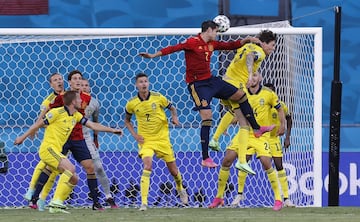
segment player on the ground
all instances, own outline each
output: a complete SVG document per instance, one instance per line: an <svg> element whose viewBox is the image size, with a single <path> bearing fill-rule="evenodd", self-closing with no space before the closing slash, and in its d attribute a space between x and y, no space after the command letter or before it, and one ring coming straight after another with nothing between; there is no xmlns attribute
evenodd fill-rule
<svg viewBox="0 0 360 222"><path fill-rule="evenodd" d="M54 196L49 205L49 212L52 213L62 212L67 213L65 210L66 207L63 203L79 180L75 170L75 166L61 153L64 144L70 135L76 123L79 123L88 127L94 130L122 134L122 129L115 129L104 126L98 123L94 123L84 117L77 109L80 109L82 101L78 92L74 91L66 91L63 97L64 103L65 106L52 109L46 113L44 119L39 119L22 135L15 139L14 144L17 145L21 144L27 137L33 135L40 127L47 126L45 130L44 137L39 150L39 155L42 161L49 167L62 173L60 177L55 191Z"/></svg>
<svg viewBox="0 0 360 222"><path fill-rule="evenodd" d="M241 89L246 88L248 83L251 83L254 74L258 69L266 56L271 54L275 50L276 40L276 34L268 30L262 30L258 36L260 44L248 43L238 49L223 78L227 82ZM224 133L234 118L234 113L233 109L238 107L238 104L231 101L222 100L222 103L229 109L221 119L213 137L209 143L209 147L214 150L219 151L220 147L218 141L220 135ZM239 155L236 166L240 171L242 167L241 163L246 162L246 143L240 143L238 155ZM249 136L249 127L240 124L240 136L243 141ZM255 173L250 171L250 175Z"/></svg>
<svg viewBox="0 0 360 222"><path fill-rule="evenodd" d="M174 154L169 136L169 128L167 118L164 109L170 109L173 124L179 125L176 109L171 102L166 99L162 94L155 92L149 90L149 83L148 76L144 73L140 73L136 75L136 87L138 91L137 95L129 100L126 105L125 124L128 129L137 142L139 147L139 155L142 159L144 166L141 178L140 186L141 196L141 206L139 210L143 211L147 209L149 188L150 182L150 177L152 169L152 159L154 154L159 158L164 160L170 173L174 178L176 185L176 189L183 204L188 204L188 195L182 184L182 177L177 167ZM137 130L136 132L131 121L132 115L135 115L137 123Z"/></svg>
<svg viewBox="0 0 360 222"><path fill-rule="evenodd" d="M166 55L183 50L185 51L186 79L188 86L188 90L201 117L201 128L200 133L202 153L202 166L212 168L218 166L209 156L208 151L210 127L212 126L212 111L210 106L212 98L229 99L237 103L238 107L234 111L239 120L239 124L244 127L250 124L253 129L256 136L260 136L264 133L270 131L273 127L264 126L260 127L256 121L251 107L249 104L244 91L226 82L219 77L212 76L210 68L211 55L216 50L230 50L239 48L248 42L258 40L254 38L250 38L234 41L224 42L216 40L218 25L212 20L202 22L201 32L196 36L189 38L184 42L164 48L153 54L141 52L140 55L146 58L153 58ZM242 170L253 171L245 161L242 165ZM246 143L246 140L242 140L241 143Z"/></svg>
<svg viewBox="0 0 360 222"><path fill-rule="evenodd" d="M95 170L96 175L105 193L106 202L110 205L110 207L114 209L118 207L115 202L111 194L110 189L110 183L103 166L100 156L99 152L98 133L97 131L93 131L93 138L91 135L91 130L85 126L83 126L83 132L86 143L91 155L93 159ZM89 104L85 110L85 117L92 120L94 122L98 122L99 113L100 105L97 99L92 97ZM90 94L91 90L90 89L89 81L83 78L81 82L81 87L83 92Z"/></svg>
<svg viewBox="0 0 360 222"><path fill-rule="evenodd" d="M258 72L254 73L250 83L250 88L248 88L248 94L249 102L256 112L257 121L261 124L269 124L270 118L271 108L275 107L278 111L279 116L281 120L281 124L278 132L280 135L284 133L285 124L284 113L279 102L278 97L274 92L267 88L260 85L261 80L261 76ZM253 134L250 134L248 144L246 157L248 162L252 155L256 154L257 158L259 158L263 166L263 168L266 172L274 194L275 203L274 204L273 210L277 211L281 209L282 205L281 197L276 172L272 167L272 163L270 150L268 140L270 136L270 133L266 133L257 139ZM240 145L238 139L233 139L227 148L226 153L219 172L218 187L218 191L216 197L208 208L214 208L223 205L224 201L223 200L224 192L230 173L229 169L231 165L237 157L238 148ZM239 171L239 189L241 185L243 190L245 179L247 174L243 171ZM242 130L239 130L237 134L241 134ZM241 180L240 178L245 178Z"/></svg>
<svg viewBox="0 0 360 222"><path fill-rule="evenodd" d="M272 157L277 171L279 181L282 189L283 195L284 206L289 207L296 207L289 198L289 190L287 177L285 169L283 167L283 151L280 137L277 133L277 129L279 128L280 124L280 120L277 112L273 107L272 111L271 118L273 122L276 126L270 133L270 138L269 140ZM290 145L290 139L292 124L292 117L286 104L282 100L280 102L285 114L286 124L286 129L283 148L288 149ZM271 83L267 83L263 85L269 88L275 92L275 86Z"/></svg>
<svg viewBox="0 0 360 222"><path fill-rule="evenodd" d="M45 170L46 165L41 159L35 168L30 182L29 187L24 197L26 200L31 201L30 207L34 209L39 208L40 211L44 210L45 204L45 199L48 193L52 187L53 183L49 182L48 184L49 186L45 185L43 189L43 193L41 193L45 195L45 198L41 198L33 197L38 179L42 171ZM50 85L53 90L53 92L48 95L41 104L40 109L40 113L38 119L42 119L45 115L49 108L49 104L51 104L54 100L57 95L64 93L64 85L63 76L58 73L54 73L50 75L49 81ZM56 174L53 174L49 179L49 181L54 181Z"/></svg>

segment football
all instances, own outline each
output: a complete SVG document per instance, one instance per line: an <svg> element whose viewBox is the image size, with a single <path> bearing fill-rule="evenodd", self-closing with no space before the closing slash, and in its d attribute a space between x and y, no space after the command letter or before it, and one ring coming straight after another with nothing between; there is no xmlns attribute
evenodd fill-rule
<svg viewBox="0 0 360 222"><path fill-rule="evenodd" d="M230 27L230 21L228 17L224 15L219 15L217 16L212 20L219 25L218 30L218 31L222 33L227 31Z"/></svg>

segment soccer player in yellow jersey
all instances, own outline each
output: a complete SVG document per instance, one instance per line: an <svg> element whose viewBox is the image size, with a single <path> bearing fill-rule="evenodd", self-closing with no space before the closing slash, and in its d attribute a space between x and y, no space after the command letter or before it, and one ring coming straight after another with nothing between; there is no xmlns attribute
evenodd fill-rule
<svg viewBox="0 0 360 222"><path fill-rule="evenodd" d="M262 87L260 83L262 79L260 73L254 73L250 83L250 88L248 88L248 96L249 102L253 108L256 119L260 124L268 125L270 122L271 107L275 107L279 114L281 120L281 124L278 131L279 134L283 134L285 129L285 124L284 113L279 102L278 96L273 91L266 87ZM274 193L275 204L274 205L273 210L281 210L282 204L280 190L278 186L278 183L276 171L272 167L272 162L269 144L268 141L271 133L266 133L257 138L250 132L246 156L248 161L255 153L260 160L267 175ZM225 157L222 163L222 166L219 172L218 189L216 197L208 208L214 208L223 205L223 198L224 192L229 176L229 168L236 158L239 151L238 147L241 145L237 139L238 135L236 135L232 140L226 151ZM239 176L242 180L239 179L239 187L244 187L245 178L247 174L243 171L239 171ZM242 133L240 128L238 134Z"/></svg>
<svg viewBox="0 0 360 222"><path fill-rule="evenodd" d="M63 146L69 137L76 123L80 123L94 130L122 134L122 129L115 129L101 125L101 124L92 122L84 117L76 110L81 107L81 99L79 93L75 91L66 91L63 98L64 102L64 106L52 109L46 113L43 119L39 119L22 135L16 138L14 142L15 145L19 145L28 137L36 132L40 127L47 126L44 134L44 138L40 146L39 153L40 159L48 166L54 170L58 170L62 173L60 177L52 200L49 205L49 212L54 213L61 212L68 213L65 209L64 200L67 198L78 181L78 177L75 171L75 167L61 152Z"/></svg>
<svg viewBox="0 0 360 222"><path fill-rule="evenodd" d="M136 86L138 90L138 94L127 102L126 107L125 124L128 129L137 142L139 147L139 155L142 159L144 167L141 178L140 186L141 196L141 206L139 210L143 211L147 209L149 188L150 182L150 177L152 169L152 159L154 154L159 158L165 161L170 173L174 178L176 185L176 189L183 204L188 204L188 196L186 191L182 185L182 177L177 167L173 150L170 142L168 124L167 118L164 109L166 108L170 110L173 124L179 125L176 109L162 94L155 92L149 90L149 81L147 75L143 73L136 74ZM132 115L135 115L137 123L137 132L131 122Z"/></svg>
<svg viewBox="0 0 360 222"><path fill-rule="evenodd" d="M286 172L283 166L283 151L280 138L277 132L278 127L279 129L280 124L280 120L277 111L273 108L272 110L271 119L276 126L270 133L270 140L269 140L272 157L276 168L278 173L278 177L282 190L283 194L284 206L287 207L296 207L289 198L288 186L288 182ZM282 107L284 111L286 122L286 131L283 145L285 149L289 148L290 144L290 139L292 124L292 118L288 108L284 102L280 101ZM275 92L275 86L271 83L267 83L263 85L269 88Z"/></svg>
<svg viewBox="0 0 360 222"><path fill-rule="evenodd" d="M276 34L268 30L262 30L258 36L261 44L248 43L238 49L223 78L227 82L241 89L244 89L251 82L254 75L267 55L271 54L275 50L276 40ZM234 110L239 108L239 104L233 102L229 100L222 100L222 103L230 110L222 117L213 137L209 143L209 147L219 152L220 148L218 141L220 135L224 133L234 118ZM238 161L236 164L236 168L251 174L256 174L246 163L246 151L247 143L241 143L239 148L238 157ZM249 127L245 124L240 124L240 131L241 131L239 140L246 141L249 135Z"/></svg>
<svg viewBox="0 0 360 222"><path fill-rule="evenodd" d="M35 209L39 207L40 211L44 210L45 203L45 199L51 188L54 181L57 175L53 173L49 179L50 182L45 185L43 191L39 200L36 200L39 198L33 198L33 196L35 189L40 173L44 170L46 165L43 161L39 161L35 168L30 182L29 187L24 197L27 201L32 201L30 207ZM53 90L53 92L48 95L41 104L40 109L40 113L38 118L41 119L45 116L46 113L49 109L49 105L53 102L57 95L64 93L64 83L63 76L58 73L54 73L50 75L49 81L50 85Z"/></svg>

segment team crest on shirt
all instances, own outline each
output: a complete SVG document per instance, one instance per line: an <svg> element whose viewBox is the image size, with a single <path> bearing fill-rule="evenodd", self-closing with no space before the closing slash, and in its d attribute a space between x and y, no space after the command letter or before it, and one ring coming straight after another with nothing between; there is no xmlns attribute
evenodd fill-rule
<svg viewBox="0 0 360 222"><path fill-rule="evenodd" d="M76 124L76 120L74 119L72 119L72 125L75 125Z"/></svg>
<svg viewBox="0 0 360 222"><path fill-rule="evenodd" d="M203 99L201 102L202 107L204 107L208 106L208 102L207 101Z"/></svg>
<svg viewBox="0 0 360 222"><path fill-rule="evenodd" d="M156 104L154 103L152 103L151 106L153 110L156 110Z"/></svg>
<svg viewBox="0 0 360 222"><path fill-rule="evenodd" d="M47 116L48 119L52 119L53 118L53 114L52 113L48 113Z"/></svg>
<svg viewBox="0 0 360 222"><path fill-rule="evenodd" d="M259 102L262 107L265 103L264 99L262 97Z"/></svg>

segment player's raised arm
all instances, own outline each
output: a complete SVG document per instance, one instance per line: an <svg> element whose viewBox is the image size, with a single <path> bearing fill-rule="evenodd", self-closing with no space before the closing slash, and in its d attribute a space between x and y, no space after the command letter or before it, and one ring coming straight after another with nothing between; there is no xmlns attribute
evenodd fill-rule
<svg viewBox="0 0 360 222"><path fill-rule="evenodd" d="M162 53L163 52L159 51L153 54L145 52L140 52L139 55L145 58L153 58L158 57L162 55Z"/></svg>
<svg viewBox="0 0 360 222"><path fill-rule="evenodd" d="M18 145L22 143L28 136L34 135L37 131L37 130L45 125L43 119L38 119L25 133L15 139L14 144L14 145Z"/></svg>
<svg viewBox="0 0 360 222"><path fill-rule="evenodd" d="M110 132L116 134L122 135L123 133L122 129L117 129L105 126L99 123L91 122L93 121L88 120L85 125L86 126L94 130L99 131L106 132Z"/></svg>

